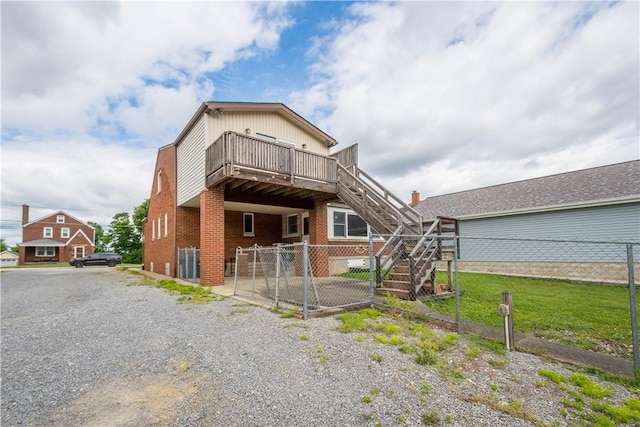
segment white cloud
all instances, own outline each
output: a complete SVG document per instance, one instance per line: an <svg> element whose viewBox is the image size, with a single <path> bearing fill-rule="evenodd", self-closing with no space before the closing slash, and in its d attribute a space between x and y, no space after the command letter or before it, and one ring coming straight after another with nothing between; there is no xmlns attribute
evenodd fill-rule
<svg viewBox="0 0 640 427"><path fill-rule="evenodd" d="M94 125L93 106L107 99L131 99L144 102L148 80L154 80L156 86L170 86L179 103L175 109L184 107L184 99L190 98L190 110L213 95L213 85L197 83L204 73L219 71L226 63L256 54L260 50L271 50L277 46L280 31L290 23L285 16L285 4L266 7L258 3L198 2L194 3L144 2L115 3L57 2L49 3L11 2L3 5L2 23L3 39L3 126L7 128L27 128L34 132L67 131L77 132L88 131ZM141 128L174 127L184 125L184 117L177 113L158 122L153 114L144 113L148 119ZM123 119L119 110L113 120ZM154 101L151 94L145 101ZM138 115L131 120L141 121ZM130 131L139 131L138 126Z"/></svg>
<svg viewBox="0 0 640 427"><path fill-rule="evenodd" d="M293 103L309 111L315 103L316 111L307 114L323 117L318 123L344 144L359 143L361 167L382 179L394 191L407 199L413 188L432 195L434 190L473 188L485 182L502 182L553 172L560 165L560 171L638 158L639 40L638 3L563 3L531 2L503 3L403 2L395 3L358 3L351 9L354 17L316 49L316 84L309 91L292 94ZM561 163L554 159L573 152L575 161ZM442 184L445 175L452 185Z"/></svg>

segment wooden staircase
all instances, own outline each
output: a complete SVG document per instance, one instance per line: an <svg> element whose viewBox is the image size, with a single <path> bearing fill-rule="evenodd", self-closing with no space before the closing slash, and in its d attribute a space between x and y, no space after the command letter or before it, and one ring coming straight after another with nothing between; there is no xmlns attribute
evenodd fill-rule
<svg viewBox="0 0 640 427"><path fill-rule="evenodd" d="M387 239L384 245L376 254L375 260L377 292L384 294L389 293L404 299L414 300L427 296L431 297L445 292L435 281L436 262L442 260L453 260L455 236L458 236L458 222L452 218L438 217L435 221L426 223L418 212L386 189L354 164L344 165L340 157L336 156L339 160L337 175L337 195L343 201L378 233Z"/></svg>

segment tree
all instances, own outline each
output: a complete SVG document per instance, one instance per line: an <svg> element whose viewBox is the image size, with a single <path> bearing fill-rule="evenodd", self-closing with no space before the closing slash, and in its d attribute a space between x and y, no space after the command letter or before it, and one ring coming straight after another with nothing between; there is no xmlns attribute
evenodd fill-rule
<svg viewBox="0 0 640 427"><path fill-rule="evenodd" d="M104 243L110 247L113 251L122 255L124 263L142 263L142 240L143 222L147 215L148 211L149 200L145 199L141 205L134 207L133 213L121 212L114 215L109 227L109 231L104 236Z"/></svg>
<svg viewBox="0 0 640 427"><path fill-rule="evenodd" d="M105 252L107 249L107 244L105 241L105 235L103 227L100 224L90 221L87 223L95 229L95 252Z"/></svg>
<svg viewBox="0 0 640 427"><path fill-rule="evenodd" d="M5 242L5 240L4 238L0 238L0 252L7 250L8 250L8 246Z"/></svg>

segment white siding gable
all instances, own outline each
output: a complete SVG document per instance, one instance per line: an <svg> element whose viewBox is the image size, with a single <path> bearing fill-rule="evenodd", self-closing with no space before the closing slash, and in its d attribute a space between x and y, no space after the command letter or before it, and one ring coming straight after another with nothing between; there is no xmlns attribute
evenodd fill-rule
<svg viewBox="0 0 640 427"><path fill-rule="evenodd" d="M206 138L205 125L206 115L203 115L193 127L177 147L177 204L182 205L200 194L205 188L205 150Z"/></svg>

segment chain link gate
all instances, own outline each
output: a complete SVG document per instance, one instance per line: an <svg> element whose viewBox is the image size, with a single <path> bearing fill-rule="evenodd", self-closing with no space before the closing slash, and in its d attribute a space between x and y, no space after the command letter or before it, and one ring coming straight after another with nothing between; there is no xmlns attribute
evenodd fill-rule
<svg viewBox="0 0 640 427"><path fill-rule="evenodd" d="M366 245L310 245L306 242L291 244L280 244L269 247L262 247L255 245L249 248L237 248L234 277L234 295L273 302L277 306L284 304L303 312L302 316L306 319L309 313L316 313L331 310L373 305L373 291L369 268L370 251Z"/></svg>

